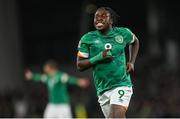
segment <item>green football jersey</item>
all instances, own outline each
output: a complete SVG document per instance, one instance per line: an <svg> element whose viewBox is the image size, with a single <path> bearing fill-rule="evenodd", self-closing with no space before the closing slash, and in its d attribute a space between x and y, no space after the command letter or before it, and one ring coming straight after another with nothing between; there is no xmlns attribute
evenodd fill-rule
<svg viewBox="0 0 180 119"><path fill-rule="evenodd" d="M77 81L78 79L74 77L70 76L67 74L63 72L59 71L54 75L52 76L41 74L33 74L33 80L36 81L40 81L46 84L47 84L48 90L48 98L50 103L56 104L65 103L69 103L69 96L67 90L67 83L77 85Z"/></svg>
<svg viewBox="0 0 180 119"><path fill-rule="evenodd" d="M95 86L97 91L97 95L101 95L102 94L106 91L119 86L132 86L132 85L129 73L126 72L126 64L125 49L126 45L127 45L134 42L134 36L132 32L127 28L121 27L112 27L114 28L110 29L106 35L102 35L98 30L90 32L89 32L82 37L79 43L78 48L78 54L80 57L89 58L89 59L95 56L100 52L105 50L106 49L111 49L111 51L113 58L111 62L99 62L93 66L93 75Z"/></svg>

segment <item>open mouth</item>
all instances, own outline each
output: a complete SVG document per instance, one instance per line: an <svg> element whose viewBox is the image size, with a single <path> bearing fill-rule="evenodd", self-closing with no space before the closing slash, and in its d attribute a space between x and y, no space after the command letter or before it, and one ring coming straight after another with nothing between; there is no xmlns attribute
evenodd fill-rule
<svg viewBox="0 0 180 119"><path fill-rule="evenodd" d="M105 24L101 23L97 23L96 25L97 27L101 27Z"/></svg>

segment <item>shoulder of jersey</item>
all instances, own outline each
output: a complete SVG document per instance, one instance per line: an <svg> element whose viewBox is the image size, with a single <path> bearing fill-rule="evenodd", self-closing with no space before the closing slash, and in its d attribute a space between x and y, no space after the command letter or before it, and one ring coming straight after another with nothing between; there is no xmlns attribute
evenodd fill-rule
<svg viewBox="0 0 180 119"><path fill-rule="evenodd" d="M97 35L96 31L92 31L90 32L89 32L83 35L82 38L82 39L91 40L92 40L92 38L97 36Z"/></svg>
<svg viewBox="0 0 180 119"><path fill-rule="evenodd" d="M115 32L116 31L120 31L118 32L123 31L130 30L128 28L124 27L114 27Z"/></svg>
<svg viewBox="0 0 180 119"><path fill-rule="evenodd" d="M86 35L90 37L96 36L97 34L97 32L95 31L91 31L85 34Z"/></svg>

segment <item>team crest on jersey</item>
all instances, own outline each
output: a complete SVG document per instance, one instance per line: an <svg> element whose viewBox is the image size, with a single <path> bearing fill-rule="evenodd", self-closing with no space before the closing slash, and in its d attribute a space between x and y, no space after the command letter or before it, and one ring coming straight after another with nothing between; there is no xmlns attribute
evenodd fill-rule
<svg viewBox="0 0 180 119"><path fill-rule="evenodd" d="M115 37L115 41L121 44L125 41L124 40L123 36L119 35Z"/></svg>

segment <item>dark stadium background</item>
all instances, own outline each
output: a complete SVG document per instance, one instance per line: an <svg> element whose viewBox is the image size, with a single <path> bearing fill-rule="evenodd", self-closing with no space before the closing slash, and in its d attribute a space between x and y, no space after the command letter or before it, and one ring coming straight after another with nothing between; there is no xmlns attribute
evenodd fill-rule
<svg viewBox="0 0 180 119"><path fill-rule="evenodd" d="M137 1L129 0L98 0L48 0L0 0L0 117L42 117L44 109L47 103L47 91L45 85L39 83L29 82L25 81L23 73L26 68L30 68L35 71L40 72L44 62L49 59L55 59L60 65L60 69L76 76L87 77L92 80L91 71L89 70L83 73L78 72L75 65L76 61L77 45L80 38L83 34L91 30L94 30L92 23L93 23L93 14L97 7L102 6L108 6L115 10L120 15L119 22L119 26L124 26L129 28L136 34L140 41L140 51L135 65L136 71L132 73L134 86L134 94L132 98L128 112L127 117L180 117L180 92L179 47L179 38L180 16L179 14L180 8L177 0L147 0ZM87 89L83 90L73 86L68 87L71 97L72 110L75 118L76 107L80 102L85 106L88 117L103 117L97 101L96 93L93 84Z"/></svg>

